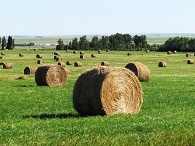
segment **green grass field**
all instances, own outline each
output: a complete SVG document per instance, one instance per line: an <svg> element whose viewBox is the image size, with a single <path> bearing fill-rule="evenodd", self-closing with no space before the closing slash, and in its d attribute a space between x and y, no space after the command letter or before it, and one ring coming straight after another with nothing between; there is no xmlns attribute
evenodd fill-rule
<svg viewBox="0 0 195 146"><path fill-rule="evenodd" d="M0 50L6 54L0 62L13 62L13 69L3 69L0 65L0 145L92 145L146 145L195 145L195 79L195 68L194 64L187 64L187 59L195 59L193 55L187 58L184 53L179 53L168 55L166 53L154 52L147 53L143 52L131 52L132 56L127 56L128 51L113 51L107 52L103 51L103 54L99 54L95 51L85 51L86 60L80 59L78 54L73 54L73 51L59 51L63 62L70 61L79 61L83 63L83 67L65 66L71 71L66 84L62 87L37 86L34 75L23 75L24 67L30 66L34 66L38 67L36 54L41 54L45 64L58 64L53 58L52 50L41 50L34 51L32 47L31 50L27 51L23 49L17 48L14 51ZM130 62L141 62L148 66L151 72L151 77L149 82L141 82L143 93L143 97L144 101L140 112L136 115L95 116L82 117L78 116L77 112L73 109L72 97L74 85L80 74L86 70L96 66L100 65L102 61L108 61L111 67L123 67ZM159 61L166 61L169 66L162 68L158 67ZM92 53L96 55L96 59L90 57ZM24 57L19 57L19 53L24 54Z"/></svg>

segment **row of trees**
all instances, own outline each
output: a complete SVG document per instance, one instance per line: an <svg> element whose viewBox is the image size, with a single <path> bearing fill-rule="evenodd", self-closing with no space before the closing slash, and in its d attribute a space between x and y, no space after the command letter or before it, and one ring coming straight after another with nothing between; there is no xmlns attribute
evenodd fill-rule
<svg viewBox="0 0 195 146"><path fill-rule="evenodd" d="M14 43L15 45L14 40L12 37L13 36L8 36L8 40L6 42L6 38L4 37L1 38L0 36L0 45L2 50L6 49L11 50L13 50L15 46Z"/></svg>
<svg viewBox="0 0 195 146"><path fill-rule="evenodd" d="M109 36L102 36L100 39L98 36L94 36L90 42L87 38L87 36L83 36L78 39L79 38L75 38L66 45L64 45L63 40L60 38L58 41L58 45L56 46L56 50L61 50L65 49L74 50L97 50L101 49L102 50L106 49L111 50L137 50L143 48L148 48L149 46L147 43L146 38L147 40L146 35L140 35L142 36L135 35L133 38L132 36L128 34L124 34L116 33L116 34Z"/></svg>
<svg viewBox="0 0 195 146"><path fill-rule="evenodd" d="M159 51L171 51L186 52L195 52L195 38L183 37L176 37L172 38L169 38L164 44L160 46Z"/></svg>

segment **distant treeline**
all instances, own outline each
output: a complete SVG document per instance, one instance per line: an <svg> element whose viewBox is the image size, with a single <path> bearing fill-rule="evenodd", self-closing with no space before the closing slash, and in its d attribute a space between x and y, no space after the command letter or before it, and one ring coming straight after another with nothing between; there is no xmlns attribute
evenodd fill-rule
<svg viewBox="0 0 195 146"><path fill-rule="evenodd" d="M64 50L62 49L69 50L139 50L143 48L150 48L150 45L147 43L146 38L147 40L146 35L142 35L140 36L136 35L132 37L132 36L128 34L124 34L116 33L116 34L109 36L101 36L101 38L97 37L99 36L94 36L90 42L87 38L87 36L83 36L78 39L79 38L75 38L66 45L65 46L62 39L60 39L58 40L58 44L56 47L57 50Z"/></svg>
<svg viewBox="0 0 195 146"><path fill-rule="evenodd" d="M118 33L108 36L100 36L102 37L95 36L89 41L85 35L79 38L75 38L67 44L66 45L64 44L62 39L61 38L57 41L58 45L56 46L56 50L122 50L137 51L141 50L160 51L167 52L167 51L188 52L195 52L195 38L183 37L172 37L167 40L164 44L148 44L146 35L138 35L132 36L129 34L123 34ZM0 41L1 49L12 49L16 46L33 46L36 44L32 42L28 44L16 44L15 45L14 40L10 35L7 42L5 37L0 37Z"/></svg>
<svg viewBox="0 0 195 146"><path fill-rule="evenodd" d="M158 51L171 51L186 52L195 52L195 40L194 38L182 37L175 37L173 38L169 38L164 44L159 47Z"/></svg>

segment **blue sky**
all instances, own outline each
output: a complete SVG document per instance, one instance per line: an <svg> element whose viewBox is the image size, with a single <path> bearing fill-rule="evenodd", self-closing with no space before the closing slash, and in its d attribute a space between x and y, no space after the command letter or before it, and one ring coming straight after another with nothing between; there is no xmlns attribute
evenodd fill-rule
<svg viewBox="0 0 195 146"><path fill-rule="evenodd" d="M1 0L0 5L0 36L13 35L40 35L44 36L49 35L88 35L93 34L98 35L102 35L120 33L138 34L159 33L195 33L195 0L121 0L51 0Z"/></svg>

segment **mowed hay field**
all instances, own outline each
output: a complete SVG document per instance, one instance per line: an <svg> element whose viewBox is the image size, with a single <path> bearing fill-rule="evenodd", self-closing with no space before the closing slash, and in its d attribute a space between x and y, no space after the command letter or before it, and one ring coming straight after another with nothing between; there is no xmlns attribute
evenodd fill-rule
<svg viewBox="0 0 195 146"><path fill-rule="evenodd" d="M190 57L186 57L186 53L167 54L166 52L129 52L133 55L127 56L128 51L112 51L108 52L104 51L101 55L96 51L84 51L85 59L81 59L79 54L73 54L73 51L57 51L62 59L61 62L71 61L82 63L82 67L74 67L74 65L66 65L65 68L69 69L70 73L67 77L67 83L63 86L38 86L35 81L35 75L24 75L24 68L33 66L39 67L36 56L38 54L42 55L43 64L56 64L59 62L54 60L53 49L47 50L38 49L36 52L34 49L26 50L18 48L12 51L4 50L0 50L5 53L0 62L9 62L13 64L12 69L4 69L0 65L0 145L126 145L195 145L195 64L187 64L188 59L195 59L193 52ZM131 62L140 62L146 65L150 70L151 77L148 82L141 82L143 97L143 104L139 113L135 115L92 116L80 117L73 107L73 91L75 83L80 75L85 71L94 67L100 66L103 61L108 62L111 67L124 67ZM167 67L159 67L158 64L165 61L167 63ZM91 53L95 55L95 58L91 57ZM23 53L23 58L18 55Z"/></svg>

